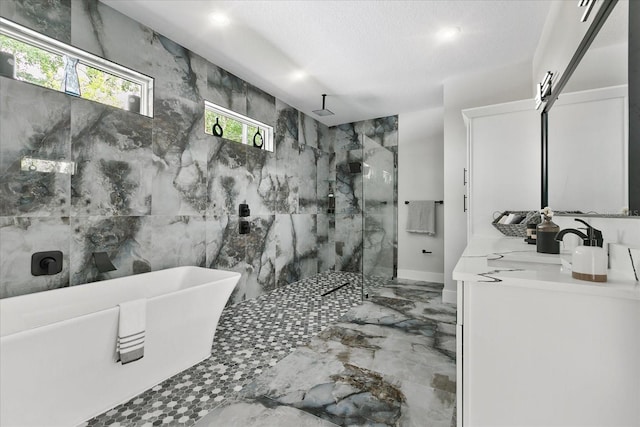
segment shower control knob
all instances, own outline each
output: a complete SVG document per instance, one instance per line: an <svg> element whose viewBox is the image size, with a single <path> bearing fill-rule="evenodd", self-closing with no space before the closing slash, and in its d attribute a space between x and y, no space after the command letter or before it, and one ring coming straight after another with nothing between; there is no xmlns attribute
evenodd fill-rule
<svg viewBox="0 0 640 427"><path fill-rule="evenodd" d="M63 261L63 255L61 251L47 251L45 252L37 252L32 255L31 266L31 274L35 276L46 275L54 275L59 273L62 271Z"/></svg>

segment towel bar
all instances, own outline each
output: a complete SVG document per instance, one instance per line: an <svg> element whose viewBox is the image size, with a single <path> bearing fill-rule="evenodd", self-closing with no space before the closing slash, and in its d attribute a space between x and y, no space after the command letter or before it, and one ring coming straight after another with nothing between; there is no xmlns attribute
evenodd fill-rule
<svg viewBox="0 0 640 427"><path fill-rule="evenodd" d="M442 204L445 202L442 200L438 200L440 201L435 201L436 204ZM409 201L405 201L404 204L408 204L410 203Z"/></svg>

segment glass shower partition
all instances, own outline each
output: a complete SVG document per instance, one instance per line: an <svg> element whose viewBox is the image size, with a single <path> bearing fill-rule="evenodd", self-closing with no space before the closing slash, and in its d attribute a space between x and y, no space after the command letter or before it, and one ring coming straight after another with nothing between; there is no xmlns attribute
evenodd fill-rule
<svg viewBox="0 0 640 427"><path fill-rule="evenodd" d="M362 293L364 298L367 292L367 284L377 280L391 279L396 276L397 240L397 183L396 153L392 147L385 147L379 142L367 136L362 133L362 203L362 270L363 286Z"/></svg>
<svg viewBox="0 0 640 427"><path fill-rule="evenodd" d="M318 194L327 194L327 203L323 207L328 222L330 246L335 249L335 271L324 280L321 288L321 325L325 325L336 319L336 310L329 307L347 308L362 302L368 294L368 284L392 278L396 275L397 241L397 193L396 154L395 147L385 147L374 138L358 133L349 143L341 146L335 151L335 181L330 176ZM317 217L325 217L324 213Z"/></svg>

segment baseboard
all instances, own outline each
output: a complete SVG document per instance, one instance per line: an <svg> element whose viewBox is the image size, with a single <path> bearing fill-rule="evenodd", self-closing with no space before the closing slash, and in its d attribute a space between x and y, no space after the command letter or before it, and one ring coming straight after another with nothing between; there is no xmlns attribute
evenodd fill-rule
<svg viewBox="0 0 640 427"><path fill-rule="evenodd" d="M443 288L442 295L442 299L444 303L448 303L450 304L457 305L457 294L456 290L444 289Z"/></svg>
<svg viewBox="0 0 640 427"><path fill-rule="evenodd" d="M444 283L444 273L438 273L421 271L401 269L398 269L397 273L397 277L400 279L414 280L430 282L437 283Z"/></svg>

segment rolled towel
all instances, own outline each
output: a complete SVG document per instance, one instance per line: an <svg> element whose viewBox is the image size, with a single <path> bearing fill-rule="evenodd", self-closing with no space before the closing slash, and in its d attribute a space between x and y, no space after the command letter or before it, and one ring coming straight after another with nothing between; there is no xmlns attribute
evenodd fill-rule
<svg viewBox="0 0 640 427"><path fill-rule="evenodd" d="M146 299L139 299L119 304L119 319L118 336L116 345L117 361L120 361L123 365L140 359L144 356L144 346L146 327Z"/></svg>

